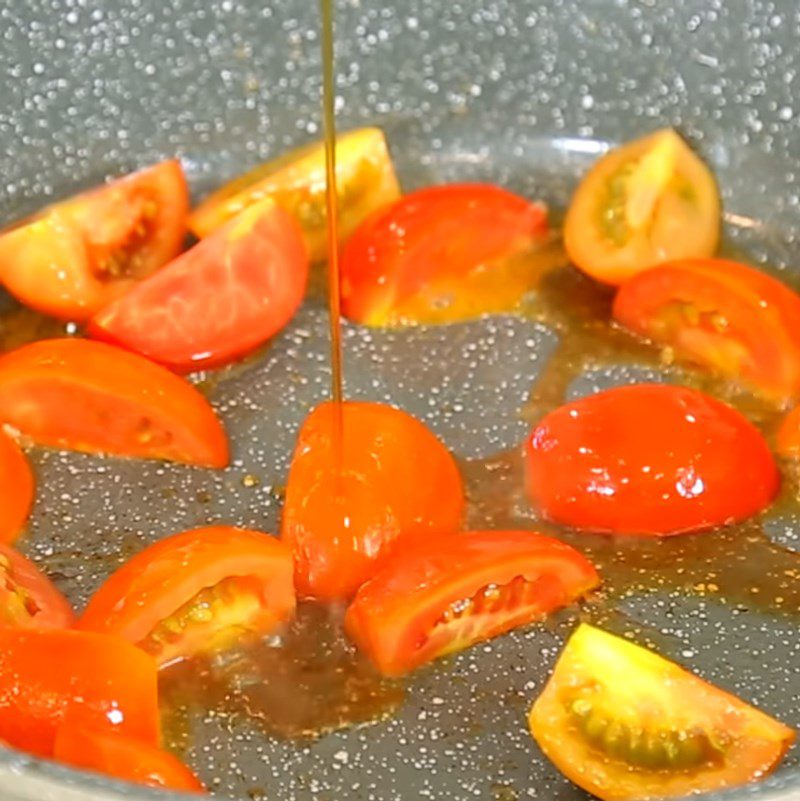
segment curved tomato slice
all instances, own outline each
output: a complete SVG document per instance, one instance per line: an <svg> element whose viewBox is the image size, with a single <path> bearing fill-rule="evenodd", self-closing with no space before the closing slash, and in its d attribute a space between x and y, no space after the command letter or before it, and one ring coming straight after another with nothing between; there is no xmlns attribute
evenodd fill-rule
<svg viewBox="0 0 800 801"><path fill-rule="evenodd" d="M768 446L757 429L736 410L701 392L677 386L645 384L614 388L563 406L548 414L535 429L526 446L528 493L545 517L562 524L604 533L670 535L702 530L744 519L763 510L777 494L781 478Z"/></svg>
<svg viewBox="0 0 800 801"><path fill-rule="evenodd" d="M300 230L290 215L267 199L249 207L240 215L96 315L90 329L95 336L123 346L180 371L221 365L245 354L262 344L280 330L293 316L303 299L308 275L308 259Z"/></svg>
<svg viewBox="0 0 800 801"><path fill-rule="evenodd" d="M584 624L575 631L560 657L546 687L532 707L529 718L530 731L544 753L571 781L604 801L629 801L686 796L741 785L762 777L775 768L795 738L795 732L769 716L658 655L621 638Z"/></svg>
<svg viewBox="0 0 800 801"><path fill-rule="evenodd" d="M614 304L614 318L634 332L676 349L677 353L728 375L735 376L773 396L784 399L797 395L800 390L800 296L779 281L754 268L725 260L686 260L670 263L645 271L624 284L617 294Z"/></svg>
<svg viewBox="0 0 800 801"><path fill-rule="evenodd" d="M558 540L529 531L476 531L449 535L408 545L387 560L383 568L359 590L345 617L346 631L383 674L393 676L407 672L431 660L544 617L549 613L574 601L600 583L596 570L580 553Z"/></svg>
<svg viewBox="0 0 800 801"><path fill-rule="evenodd" d="M138 554L110 576L92 598L78 624L78 628L114 634L132 642L153 655L161 667L197 652L219 648L246 631L269 632L292 616L295 607L292 553L284 544L268 534L225 526L216 526L186 531L159 541Z"/></svg>
<svg viewBox="0 0 800 801"><path fill-rule="evenodd" d="M28 628L70 628L74 623L74 614L69 603L45 575L37 568L35 564L10 547L0 544L0 624Z"/></svg>
<svg viewBox="0 0 800 801"><path fill-rule="evenodd" d="M118 779L152 787L198 793L205 793L205 788L192 771L173 755L149 743L128 737L115 732L96 731L80 728L62 727L56 736L54 750L54 759L71 766L103 774Z"/></svg>
<svg viewBox="0 0 800 801"><path fill-rule="evenodd" d="M30 464L18 444L0 429L0 542L13 542L23 529L34 501L35 483Z"/></svg>
<svg viewBox="0 0 800 801"><path fill-rule="evenodd" d="M619 284L636 274L657 264L678 259L710 257L714 254L719 240L721 220L720 197L713 175L708 168L675 131L665 129L612 150L594 165L578 187L571 201L565 221L564 239L567 252L576 266L596 279L609 284Z"/></svg>
<svg viewBox="0 0 800 801"><path fill-rule="evenodd" d="M35 342L0 356L0 420L10 425L39 444L82 451L145 458L165 459L211 467L224 467L229 459L225 433L211 406L191 384L142 357L102 343L66 338Z"/></svg>
<svg viewBox="0 0 800 801"><path fill-rule="evenodd" d="M792 458L800 457L800 406L797 406L785 416L781 424L778 429L776 441L776 450L782 456Z"/></svg>
<svg viewBox="0 0 800 801"><path fill-rule="evenodd" d="M67 630L40 630L0 627L0 739L14 747L42 756L51 756L57 729L62 725L84 726L94 729L112 729L157 744L160 736L156 665L152 657L122 639L96 633Z"/></svg>
<svg viewBox="0 0 800 801"><path fill-rule="evenodd" d="M545 241L548 230L547 211L543 205L530 202L499 187L486 184L453 184L425 188L409 194L374 215L358 229L345 246L341 257L342 311L348 318L370 325L384 325L417 320L444 303L459 305L455 298L470 291L470 282L499 270L501 263ZM530 288L529 284L518 288L520 295ZM512 281L513 272L503 277Z"/></svg>
<svg viewBox="0 0 800 801"><path fill-rule="evenodd" d="M202 202L191 214L189 224L193 232L202 238L207 236L252 204L269 196L296 218L303 230L312 261L321 261L327 257L325 154L324 143L318 142L294 150L231 181ZM340 243L346 241L355 229L369 214L396 199L400 191L383 132L376 128L364 128L345 133L336 138L336 172L339 201L339 229Z"/></svg>
<svg viewBox="0 0 800 801"><path fill-rule="evenodd" d="M46 314L69 320L82 321L115 298L123 294L139 280L163 266L180 252L186 235L189 204L188 190L180 163L174 160L161 163L46 208L34 216L0 233L0 281L23 303Z"/></svg>
<svg viewBox="0 0 800 801"><path fill-rule="evenodd" d="M290 469L283 512L281 538L293 549L295 564L295 583L299 594L325 600L347 599L376 571L378 560L389 552L397 542L418 536L433 537L459 528L464 511L464 492L459 470L447 449L424 425L406 413L386 405L364 402L342 403L342 450L338 461L333 437L335 413L332 403L321 404L306 419L299 434Z"/></svg>

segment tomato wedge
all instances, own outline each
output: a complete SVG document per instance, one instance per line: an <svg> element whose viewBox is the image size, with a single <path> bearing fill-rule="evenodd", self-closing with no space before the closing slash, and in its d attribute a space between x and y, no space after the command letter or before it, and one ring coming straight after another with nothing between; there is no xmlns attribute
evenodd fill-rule
<svg viewBox="0 0 800 801"><path fill-rule="evenodd" d="M54 751L55 759L70 766L91 771L134 783L152 787L198 793L205 793L205 788L192 771L173 755L149 743L128 737L115 732L96 731L80 728L62 727L56 736Z"/></svg>
<svg viewBox="0 0 800 801"><path fill-rule="evenodd" d="M674 130L665 129L612 150L595 164L577 188L569 207L564 226L564 239L567 252L576 266L597 280L610 284L619 284L636 274L663 262L687 258L705 258L713 255L718 245L721 223L721 209L718 189L711 171Z"/></svg>
<svg viewBox="0 0 800 801"><path fill-rule="evenodd" d="M451 534L407 546L388 559L382 569L361 587L346 613L345 624L348 634L386 676L399 676L429 661L545 617L549 613L573 602L600 583L596 570L581 554L566 544L545 535L527 531L476 531Z"/></svg>
<svg viewBox="0 0 800 801"><path fill-rule="evenodd" d="M200 204L191 214L189 224L195 234L203 239L250 205L269 196L297 219L303 229L311 261L323 261L327 256L327 240L325 196L325 151L323 143L317 142L294 150L231 181ZM339 229L340 243L346 241L355 229L369 214L396 199L400 191L383 132L376 128L364 128L345 133L336 138L336 173L339 198Z"/></svg>
<svg viewBox="0 0 800 801"><path fill-rule="evenodd" d="M0 740L24 751L43 756L51 756L57 730L62 724L102 729L112 729L157 744L160 736L156 665L152 657L122 639L101 634L68 630L41 630L0 627Z"/></svg>
<svg viewBox="0 0 800 801"><path fill-rule="evenodd" d="M496 186L485 184L453 184L425 188L409 194L374 215L359 228L345 246L341 257L342 311L348 318L369 325L387 325L417 321L443 304L466 305L460 296L470 292L470 283L501 269L504 262L543 243L547 239L548 221L546 208ZM504 279L513 280L513 272L504 271ZM519 295L531 287L521 286Z"/></svg>
<svg viewBox="0 0 800 801"><path fill-rule="evenodd" d="M78 624L80 629L114 634L136 644L151 655L163 666L198 652L219 649L245 632L268 633L292 616L295 606L292 553L284 544L268 534L225 526L213 526L183 532L164 539L145 549L112 574L93 596Z"/></svg>
<svg viewBox="0 0 800 801"><path fill-rule="evenodd" d="M398 543L419 536L430 538L459 528L465 505L461 476L451 453L424 425L406 413L387 405L365 402L347 402L342 405L342 451L338 460L334 439L335 409L331 403L320 404L306 419L299 434L289 473L280 538L292 548L295 562L295 585L299 595L329 601L348 598L376 571L378 562Z"/></svg>
<svg viewBox="0 0 800 801"><path fill-rule="evenodd" d="M800 394L800 296L779 281L754 268L731 261L712 259L671 262L637 275L620 288L614 303L614 318L636 333L672 348L689 359L740 379L783 401Z"/></svg>
<svg viewBox="0 0 800 801"><path fill-rule="evenodd" d="M302 302L308 275L308 258L300 229L291 217L269 198L248 207L244 212L163 269L142 282L94 317L90 329L94 336L128 348L179 371L186 371L218 366L242 356L265 342L287 324Z"/></svg>
<svg viewBox="0 0 800 801"><path fill-rule="evenodd" d="M224 467L228 461L228 447L225 433L211 406L191 384L142 357L102 343L70 338L37 341L0 356L0 419L38 444L81 451L144 458L164 459L211 467Z"/></svg>
<svg viewBox="0 0 800 801"><path fill-rule="evenodd" d="M544 691L534 703L529 716L530 731L546 756L574 783L604 801L636 801L687 796L741 785L762 777L775 768L797 736L794 731L745 702L713 686L657 654L624 639L585 624L578 627L567 644Z"/></svg>
<svg viewBox="0 0 800 801"><path fill-rule="evenodd" d="M70 628L74 623L74 614L69 603L46 576L37 568L35 564L10 547L0 544L0 625L7 625L25 628Z"/></svg>
<svg viewBox="0 0 800 801"><path fill-rule="evenodd" d="M0 429L0 542L13 542L24 527L34 501L35 483L33 473L28 461L18 444Z"/></svg>
<svg viewBox="0 0 800 801"><path fill-rule="evenodd" d="M101 307L128 291L135 282L157 270L180 252L186 235L189 204L188 189L180 162L173 160L150 167L54 205L0 233L0 282L23 303L46 314L68 320L85 321Z"/></svg>
<svg viewBox="0 0 800 801"><path fill-rule="evenodd" d="M776 441L776 450L782 456L792 458L800 457L800 405L786 415L778 429Z"/></svg>
<svg viewBox="0 0 800 801"><path fill-rule="evenodd" d="M656 535L673 535L706 529L744 519L761 511L775 498L781 482L777 466L760 432L739 412L710 396L682 387L654 384L617 387L562 406L546 416L534 430L526 446L528 493L544 517L573 527L606 533Z"/></svg>

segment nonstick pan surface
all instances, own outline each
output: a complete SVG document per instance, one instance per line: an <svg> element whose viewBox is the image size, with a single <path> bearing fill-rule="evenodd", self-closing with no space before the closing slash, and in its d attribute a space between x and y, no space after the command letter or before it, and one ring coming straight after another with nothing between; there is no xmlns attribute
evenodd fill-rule
<svg viewBox="0 0 800 801"><path fill-rule="evenodd" d="M405 188L448 180L494 180L563 210L577 176L607 145L667 125L677 125L713 165L724 194L728 239L756 259L790 270L800 266L800 100L800 13L795 2L609 0L544 2L497 0L448 2L351 0L338 4L339 126L378 125L385 129ZM0 175L0 219L11 221L47 201L164 157L181 156L196 197L262 159L320 135L317 4L296 0L132 0L126 3L83 0L0 0ZM548 627L535 627L480 646L409 680L399 709L389 719L297 742L265 734L262 726L223 714L188 713L182 723L189 760L218 795L246 799L519 801L528 798L562 801L587 798L545 761L525 730L525 713L547 676L571 623L569 615ZM324 308L312 300L261 356L205 383L233 441L234 465L221 473L33 450L39 490L24 550L40 562L79 607L112 569L147 543L178 530L216 520L276 531L287 464L299 422L329 392ZM392 402L425 420L462 459L467 476L478 477L484 460L518 445L530 425L524 414L534 382L558 346L558 334L546 325L505 316L465 324L392 333L346 327L346 388L348 395ZM797 609L764 613L757 603L643 588L621 602L608 625L647 637L666 653L794 726L800 726L800 663ZM170 797L79 774L9 752L0 754L0 798L10 801L103 801ZM798 757L793 751L774 777L725 798L789 799L800 797ZM587 371L569 386L570 397L653 375L651 367L624 364ZM762 528L790 565L800 558L800 520L773 515ZM511 503L492 519L474 523L536 525L522 503Z"/></svg>

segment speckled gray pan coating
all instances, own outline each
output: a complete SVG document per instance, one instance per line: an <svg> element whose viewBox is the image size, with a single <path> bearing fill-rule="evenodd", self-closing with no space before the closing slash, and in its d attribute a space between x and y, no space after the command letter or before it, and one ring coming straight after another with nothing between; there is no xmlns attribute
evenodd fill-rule
<svg viewBox="0 0 800 801"><path fill-rule="evenodd" d="M800 219L800 5L766 0L460 0L346 0L339 11L339 111L342 128L367 123L384 126L406 187L439 180L491 178L562 207L576 176L607 144L668 124L680 126L714 165L724 192L731 236L755 254L791 266ZM286 147L319 135L319 69L316 3L309 0L0 0L0 218L6 221L76 189L166 156L182 157L196 195ZM566 801L585 797L545 762L525 731L524 714L558 652L565 628L534 629L473 649L411 681L406 702L394 720L296 746L211 720L203 724L192 757L203 778L224 794L243 797L253 786L282 801L466 799ZM218 383L211 394L234 439L234 465L222 473L43 452L33 453L40 488L26 548L80 605L110 567L146 543L179 528L217 519L274 530L280 509L277 495L299 420L327 392L326 341L321 310L307 307L263 358ZM501 319L404 335L346 331L348 390L360 396L390 400L421 416L463 457L486 455L517 443L526 429L518 410L557 339L554 333L530 323ZM800 658L796 625L744 608L733 611L709 601L653 594L629 599L623 612L662 634L664 650L796 725L800 724ZM156 796L4 752L0 756L0 798L10 801L92 801ZM793 753L774 779L726 798L800 798L800 769ZM571 388L576 393L643 375L633 366L585 376ZM796 520L773 521L776 539L797 546ZM255 474L261 485L247 488L241 480Z"/></svg>

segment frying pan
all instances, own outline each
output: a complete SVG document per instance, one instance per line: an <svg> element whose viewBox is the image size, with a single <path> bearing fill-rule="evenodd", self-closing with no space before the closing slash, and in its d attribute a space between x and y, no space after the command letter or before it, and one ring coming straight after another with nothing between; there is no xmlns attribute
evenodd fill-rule
<svg viewBox="0 0 800 801"><path fill-rule="evenodd" d="M494 180L563 209L576 178L608 145L669 124L678 126L714 167L724 194L728 238L755 258L789 270L800 254L800 78L800 12L793 0L549 0L459 0L455 2L344 0L338 7L339 125L377 124L385 129L405 188L453 179ZM196 197L268 156L320 135L320 74L317 5L306 0L129 0L0 0L0 136L0 218L9 220L112 175L176 154L182 158ZM266 735L243 718L198 714L188 719L188 758L219 795L241 798L468 801L570 800L587 798L547 764L525 731L525 711L545 681L570 625L564 619L474 648L409 680L401 708L387 720L296 742ZM38 450L32 452L39 485L35 512L22 547L49 572L79 607L110 570L147 543L176 530L216 520L276 531L288 456L301 418L328 392L327 345L323 307L312 300L264 354L206 385L233 438L234 464L223 473ZM468 466L518 444L530 424L521 415L533 383L557 345L558 335L545 325L506 316L464 324L396 333L345 329L347 393L392 402L425 419ZM652 634L662 651L795 726L800 725L800 670L797 616L766 613L753 606L642 588L620 604L620 626L638 625ZM172 797L81 774L5 750L0 755L0 797L9 801L102 801ZM718 798L780 801L800 797L800 768L794 751L771 779ZM572 384L575 395L642 376L636 364L593 370ZM784 516L766 520L764 530L791 558L800 541L800 521ZM517 508L516 524L535 525Z"/></svg>

